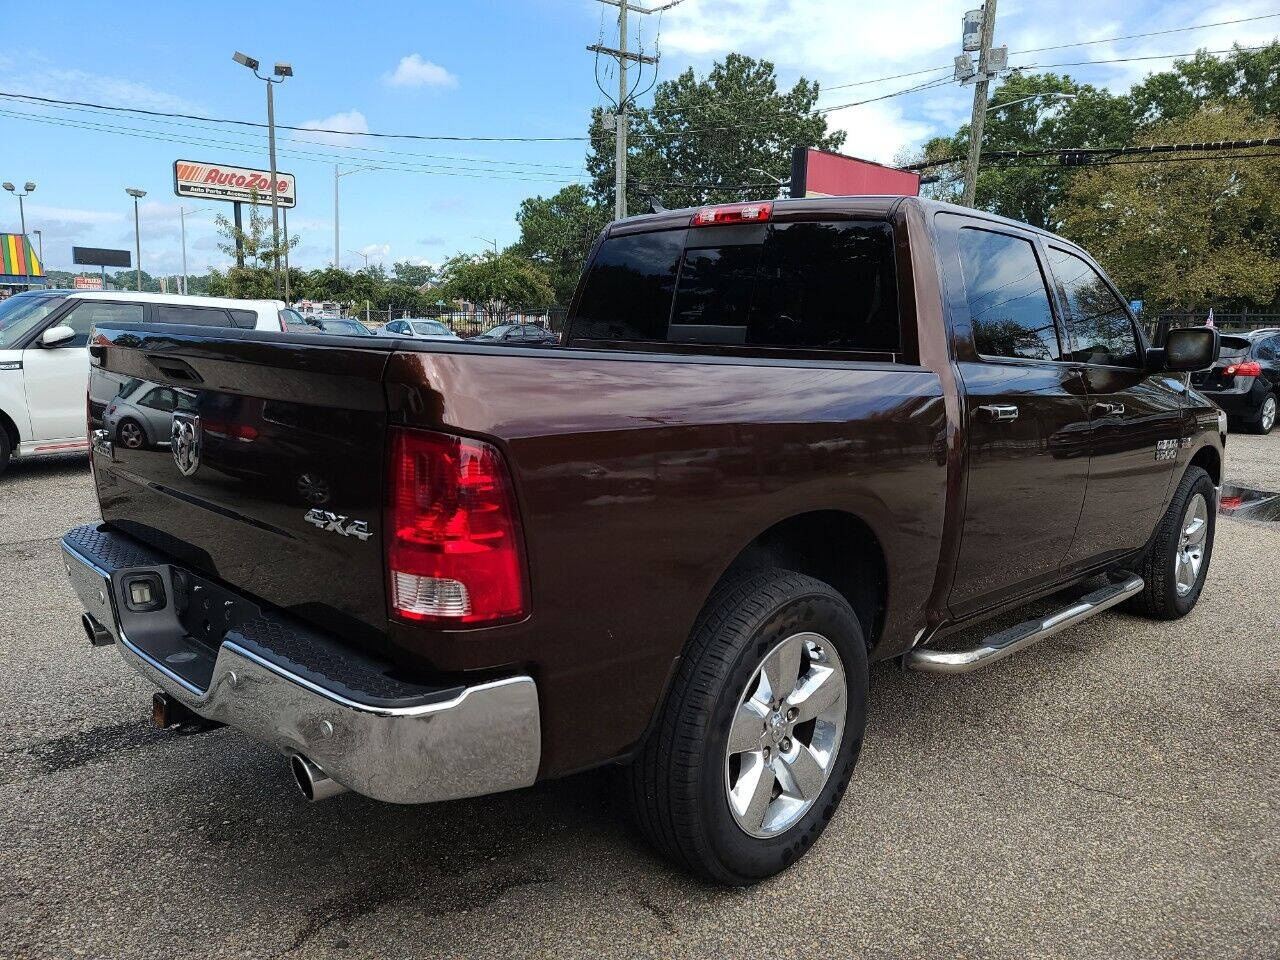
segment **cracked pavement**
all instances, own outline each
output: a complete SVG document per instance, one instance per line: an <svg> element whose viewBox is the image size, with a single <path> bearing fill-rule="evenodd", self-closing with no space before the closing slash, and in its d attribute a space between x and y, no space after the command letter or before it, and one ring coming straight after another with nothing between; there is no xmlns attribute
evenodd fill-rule
<svg viewBox="0 0 1280 960"><path fill-rule="evenodd" d="M615 809L608 772L590 773L504 795L423 807L388 806L348 794L315 806L297 799L282 758L234 731L160 732L147 726L151 688L109 648L89 650L56 549L62 531L98 516L83 460L16 464L0 482L0 852L0 957L611 957L1255 957L1280 955L1280 823L1277 816L1280 629L1280 525L1222 519L1205 596L1190 617L1164 625L1110 611L979 673L956 677L906 673L884 663L872 669L867 745L844 804L815 850L784 875L750 890L720 890L691 880L651 855ZM1280 438L1231 435L1228 451L1254 466L1280 463Z"/></svg>

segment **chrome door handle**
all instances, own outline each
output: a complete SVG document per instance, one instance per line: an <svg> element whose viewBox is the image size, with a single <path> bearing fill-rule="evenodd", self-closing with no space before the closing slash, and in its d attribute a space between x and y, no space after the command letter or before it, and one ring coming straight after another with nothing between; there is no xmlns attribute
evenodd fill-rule
<svg viewBox="0 0 1280 960"><path fill-rule="evenodd" d="M998 421L1009 421L1016 420L1019 416L1019 409L1016 405L994 404L989 404L978 407L980 411L986 414L992 419Z"/></svg>
<svg viewBox="0 0 1280 960"><path fill-rule="evenodd" d="M1093 405L1092 411L1100 416L1121 415L1125 413L1125 405L1121 403L1116 403L1098 402Z"/></svg>

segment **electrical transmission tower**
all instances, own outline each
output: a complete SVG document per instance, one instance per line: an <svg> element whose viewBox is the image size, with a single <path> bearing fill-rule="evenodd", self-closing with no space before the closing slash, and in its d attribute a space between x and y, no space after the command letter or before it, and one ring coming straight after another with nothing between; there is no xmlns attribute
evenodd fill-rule
<svg viewBox="0 0 1280 960"><path fill-rule="evenodd" d="M623 0L599 0L599 2L618 7L618 48L612 48L597 44L589 45L586 50L615 58L618 62L618 96L613 119L616 134L615 149L615 220L627 217L626 163L627 155L627 106L634 94L634 90L629 90L627 76L629 62L636 62L642 72L644 64L657 65L659 57L645 55L641 52L631 52L628 48L628 11L646 15L661 12L678 5L684 0L673 0L660 6L648 8L628 3Z"/></svg>

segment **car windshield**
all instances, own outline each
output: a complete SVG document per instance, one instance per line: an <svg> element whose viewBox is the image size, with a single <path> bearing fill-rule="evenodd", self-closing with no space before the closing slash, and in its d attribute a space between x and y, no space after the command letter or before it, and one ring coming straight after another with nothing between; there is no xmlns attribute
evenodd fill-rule
<svg viewBox="0 0 1280 960"><path fill-rule="evenodd" d="M500 325L494 327L478 336L477 338L488 339L498 339L510 330L514 329L512 325Z"/></svg>
<svg viewBox="0 0 1280 960"><path fill-rule="evenodd" d="M436 322L414 322L412 326L415 333L422 336L432 336L447 335L451 332L444 324Z"/></svg>
<svg viewBox="0 0 1280 960"><path fill-rule="evenodd" d="M43 322L48 315L63 302L63 298L58 296L32 295L15 295L0 303L0 349L12 348Z"/></svg>

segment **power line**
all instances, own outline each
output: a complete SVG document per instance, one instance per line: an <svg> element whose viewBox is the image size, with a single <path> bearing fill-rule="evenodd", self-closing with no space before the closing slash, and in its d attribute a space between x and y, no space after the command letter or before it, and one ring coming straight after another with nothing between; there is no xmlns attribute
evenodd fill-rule
<svg viewBox="0 0 1280 960"><path fill-rule="evenodd" d="M476 142L566 142L585 141L587 137L537 137L430 135L403 133L354 132L349 130L280 124L276 124L276 128L312 133L322 133L334 135L441 141ZM0 97L33 100L51 104L71 105L95 108L101 110L194 120L204 122L264 128L268 125L260 122L211 117L184 113L153 110L135 107L122 107L89 102L59 99L0 91Z"/></svg>
<svg viewBox="0 0 1280 960"><path fill-rule="evenodd" d="M0 115L45 124L110 133L127 137L196 146L217 146L241 153L258 154L262 148L241 142L189 136L162 135L157 131L141 131L137 129L70 118L54 117L0 109ZM545 183L563 183L580 182L580 178L563 179L531 171L486 171L467 168L433 167L392 160L378 162L381 168L399 172ZM348 156L287 148L281 155L308 160L351 162L353 158Z"/></svg>
<svg viewBox="0 0 1280 960"><path fill-rule="evenodd" d="M1228 25L1232 25L1279 17L1280 13L1273 13L1237 19L1192 25L1184 27L1105 38L1016 51L1011 51L1011 55L1018 55L1093 45L1158 36Z"/></svg>
<svg viewBox="0 0 1280 960"><path fill-rule="evenodd" d="M1158 157L1136 158L1121 160L1098 160L1079 166L1055 163L1021 164L999 164L995 169L1006 170L1017 169L1030 170L1039 169L1066 170L1087 169L1095 167L1145 164L1152 165L1175 163L1210 163L1237 160L1262 160L1271 159L1280 161L1280 151L1264 153L1230 153L1205 157Z"/></svg>
<svg viewBox="0 0 1280 960"><path fill-rule="evenodd" d="M983 155L989 160L1013 160L1046 157L1060 157L1081 158L1092 156L1111 157L1125 155L1182 152L1211 152L1246 149L1258 147L1280 147L1280 138L1254 138L1242 140L1190 143L1135 145L1116 147L1042 148L1023 150L989 151ZM947 158L911 164L903 168L909 170L922 170L962 161L965 157L957 155Z"/></svg>
<svg viewBox="0 0 1280 960"><path fill-rule="evenodd" d="M437 160L447 160L468 163L498 165L523 168L544 168L570 170L578 172L583 169L582 164L571 165L530 161L509 161L487 158L434 154L360 146L355 144L325 143L326 147L339 150L379 154L378 158L367 158L375 161L384 155ZM180 121L144 116L130 118L136 121L164 126L195 130L205 133L216 133L226 136L245 136L249 135ZM48 109L78 112L101 118L102 114L90 108L67 105L48 105ZM312 145L315 141L301 137L285 137L285 141ZM352 157L352 163L366 158Z"/></svg>

